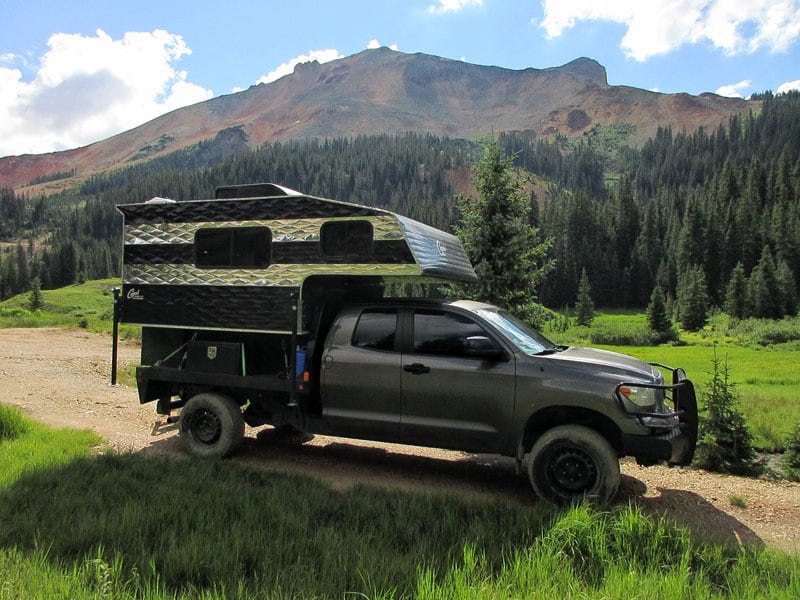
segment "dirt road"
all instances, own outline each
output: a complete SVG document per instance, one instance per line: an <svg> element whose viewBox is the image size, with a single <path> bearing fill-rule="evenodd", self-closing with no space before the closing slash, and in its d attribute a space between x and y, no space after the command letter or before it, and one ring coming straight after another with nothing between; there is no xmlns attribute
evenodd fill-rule
<svg viewBox="0 0 800 600"><path fill-rule="evenodd" d="M134 388L110 385L111 339L81 330L45 329L0 329L0 402L19 406L31 417L53 426L94 430L118 450L183 456L174 426L158 426L153 404L141 406ZM467 495L502 496L527 506L537 502L524 478L515 477L513 460L420 448L362 442L319 436L309 441L281 438L270 428L247 431L244 447L233 460L278 470L290 470L320 477L341 490L359 482L395 488L454 492ZM745 545L763 545L791 552L800 552L800 484L749 479L715 474L695 469L641 468L632 462L622 461L623 480L617 503L631 502L651 514L664 514L707 539ZM120 365L137 363L139 350L137 345L124 343L120 347Z"/></svg>

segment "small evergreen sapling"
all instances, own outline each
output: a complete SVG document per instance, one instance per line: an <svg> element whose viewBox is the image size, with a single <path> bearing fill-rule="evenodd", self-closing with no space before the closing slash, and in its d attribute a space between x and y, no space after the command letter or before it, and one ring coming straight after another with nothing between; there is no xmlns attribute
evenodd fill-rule
<svg viewBox="0 0 800 600"><path fill-rule="evenodd" d="M756 455L751 432L739 407L739 400L729 376L729 368L727 360L723 364L714 353L712 380L705 394L705 406L700 418L696 459L696 464L701 467L710 471L742 475L753 474L756 470Z"/></svg>
<svg viewBox="0 0 800 600"><path fill-rule="evenodd" d="M38 277L33 279L32 289L28 298L28 307L31 313L44 308L44 301L40 282Z"/></svg>
<svg viewBox="0 0 800 600"><path fill-rule="evenodd" d="M576 321L579 326L590 326L594 317L594 303L591 294L591 289L585 267L581 276L575 308L576 314Z"/></svg>

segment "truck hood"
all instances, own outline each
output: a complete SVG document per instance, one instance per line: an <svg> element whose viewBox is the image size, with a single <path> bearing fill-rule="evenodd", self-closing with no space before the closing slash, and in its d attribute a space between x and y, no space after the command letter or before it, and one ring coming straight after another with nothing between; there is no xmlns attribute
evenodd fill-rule
<svg viewBox="0 0 800 600"><path fill-rule="evenodd" d="M567 366L580 369L580 365L595 365L601 370L607 372L614 371L626 377L651 381L661 376L656 368L641 360L631 356L611 351L578 346L570 346L563 350L549 356L554 361L563 363Z"/></svg>

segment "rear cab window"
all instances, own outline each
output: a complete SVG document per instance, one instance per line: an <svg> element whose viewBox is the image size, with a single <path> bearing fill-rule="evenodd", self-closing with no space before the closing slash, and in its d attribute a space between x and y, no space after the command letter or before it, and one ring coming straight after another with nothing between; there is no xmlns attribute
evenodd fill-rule
<svg viewBox="0 0 800 600"><path fill-rule="evenodd" d="M360 316L352 337L352 345L361 348L382 351L394 351L397 338L397 308L376 308L374 309L365 309Z"/></svg>

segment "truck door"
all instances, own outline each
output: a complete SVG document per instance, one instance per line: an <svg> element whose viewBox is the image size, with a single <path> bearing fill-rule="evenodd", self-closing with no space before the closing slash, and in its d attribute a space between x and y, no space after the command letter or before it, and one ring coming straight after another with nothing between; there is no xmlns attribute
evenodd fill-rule
<svg viewBox="0 0 800 600"><path fill-rule="evenodd" d="M395 308L368 308L340 318L337 331L331 333L329 342L323 353L321 381L323 416L334 434L365 439L399 442L400 430L401 383L401 360L397 345L397 329L398 313Z"/></svg>
<svg viewBox="0 0 800 600"><path fill-rule="evenodd" d="M494 338L479 322L464 314L437 309L418 309L413 310L413 343L410 351L402 356L402 377L403 399L401 422L401 436L403 443L476 451L501 451L511 429L514 408L515 368L513 357L505 361L470 355L466 348L467 338L476 336L487 337L500 347Z"/></svg>

